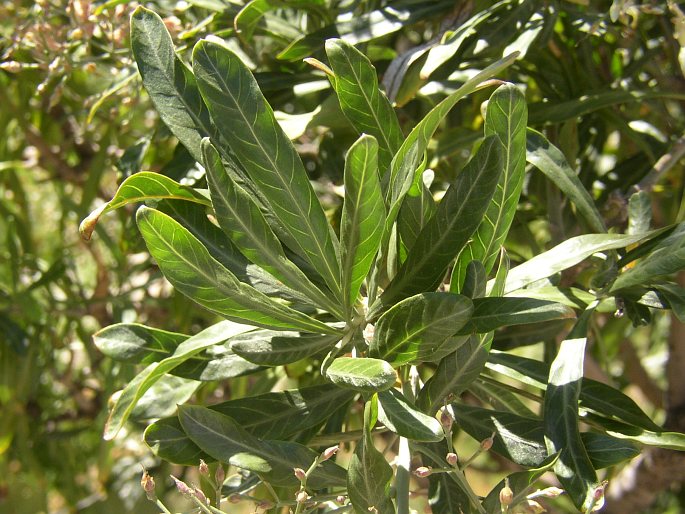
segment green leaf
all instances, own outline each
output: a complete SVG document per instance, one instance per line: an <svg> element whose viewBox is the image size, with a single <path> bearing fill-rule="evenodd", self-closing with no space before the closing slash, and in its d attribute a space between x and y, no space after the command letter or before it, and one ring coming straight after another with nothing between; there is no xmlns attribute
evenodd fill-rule
<svg viewBox="0 0 685 514"><path fill-rule="evenodd" d="M341 335L326 335L304 334L294 335L290 332L282 332L261 330L244 334L231 340L231 348L234 352L250 362L266 366L278 366L292 363L328 350L340 339Z"/></svg>
<svg viewBox="0 0 685 514"><path fill-rule="evenodd" d="M563 192L574 204L590 228L595 232L602 233L607 231L603 220L592 198L581 182L577 175L568 163L563 153L546 139L544 135L532 129L528 129L526 136L526 160L537 168Z"/></svg>
<svg viewBox="0 0 685 514"><path fill-rule="evenodd" d="M439 364L434 374L424 385L418 394L417 405L422 411L431 414L435 413L442 406L444 399L450 395L459 396L480 374L484 367L488 357L488 353L477 337L471 336L467 343L463 344L453 353L444 358Z"/></svg>
<svg viewBox="0 0 685 514"><path fill-rule="evenodd" d="M499 178L495 192L480 223L471 240L459 255L455 268L460 270L458 275L463 275L469 262L473 260L480 260L485 268L486 275L490 273L497 260L502 245L507 235L516 211L524 179L527 112L525 98L522 92L512 84L504 84L495 91L488 101L484 128L486 136L493 135L497 136L503 155L503 170Z"/></svg>
<svg viewBox="0 0 685 514"><path fill-rule="evenodd" d="M200 141L206 136L216 137L216 131L210 121L210 115L202 99L194 76L175 54L172 40L162 19L155 13L139 5L131 17L131 48L146 89L162 119L171 131L188 150L197 162L201 162Z"/></svg>
<svg viewBox="0 0 685 514"><path fill-rule="evenodd" d="M450 292L455 293L460 293L472 299L486 296L487 275L485 268L480 260L472 260L467 264L461 279L459 276L459 271L457 265L454 266L450 282Z"/></svg>
<svg viewBox="0 0 685 514"><path fill-rule="evenodd" d="M380 176L384 177L389 172L392 159L402 144L403 136L396 114L388 99L378 87L377 71L366 56L343 39L328 39L325 46L328 59L335 76L333 83L342 110L359 134L366 133L375 137L379 144L379 152L378 161Z"/></svg>
<svg viewBox="0 0 685 514"><path fill-rule="evenodd" d="M161 174L150 172L139 172L127 178L120 186L112 199L89 214L80 224L79 231L82 238L86 240L90 239L100 217L104 214L119 208L128 204L142 202L148 200L154 200L171 199L184 200L204 205L211 206L208 195L199 190L179 184L173 180Z"/></svg>
<svg viewBox="0 0 685 514"><path fill-rule="evenodd" d="M576 316L573 310L560 303L530 298L496 297L487 297L473 299L474 310L471 318L457 334L486 333L505 326L533 323L558 319L572 318Z"/></svg>
<svg viewBox="0 0 685 514"><path fill-rule="evenodd" d="M171 356L179 345L191 336L169 332L137 324L122 324L110 325L93 335L94 342L98 349L110 358L124 362L146 364L159 361ZM227 344L220 344L209 347L170 371L174 375L190 379L205 381L222 380L257 371L260 367L233 353Z"/></svg>
<svg viewBox="0 0 685 514"><path fill-rule="evenodd" d="M593 309L585 311L568 338L561 343L557 355L551 365L544 399L543 416L545 440L549 455L560 453L553 470L576 506L584 511L588 509L594 500L593 493L598 484L597 475L581 439L579 427L578 402L580 394L585 352L587 320Z"/></svg>
<svg viewBox="0 0 685 514"><path fill-rule="evenodd" d="M494 63L467 81L463 85L433 108L414 128L406 138L392 160L390 177L388 183L384 182L381 184L387 187L386 198L389 208L385 226L382 247L386 246L405 196L415 181L415 172L424 154L433 135L443 120L455 105L468 94L493 84L487 80L498 74L514 62L517 54L513 54Z"/></svg>
<svg viewBox="0 0 685 514"><path fill-rule="evenodd" d="M502 170L502 152L495 136L486 138L477 152L447 191L439 205L436 212L420 233L406 260L382 295L380 300L386 305L420 292L433 290L440 284L449 265L465 244L478 225L492 197Z"/></svg>
<svg viewBox="0 0 685 514"><path fill-rule="evenodd" d="M398 391L394 389L378 393L379 408L378 413L378 420L395 433L403 437L416 441L433 442L442 440L445 436L441 425L436 418L424 414L414 406Z"/></svg>
<svg viewBox="0 0 685 514"><path fill-rule="evenodd" d="M685 323L685 288L682 287L676 284L666 283L661 284L656 284L654 287L665 300L673 313L681 323Z"/></svg>
<svg viewBox="0 0 685 514"><path fill-rule="evenodd" d="M350 149L346 157L344 174L345 196L341 221L341 236L342 286L343 296L347 309L351 310L358 298L361 286L372 266L380 245L385 209L378 174L378 146L376 140L371 136L362 135Z"/></svg>
<svg viewBox="0 0 685 514"><path fill-rule="evenodd" d="M264 328L294 330L318 333L336 333L337 331L323 323L292 309L275 302L253 288L239 282L233 274L212 258L208 251L192 234L171 218L156 210L142 207L137 214L138 226L145 240L149 250L167 279L173 284L175 288L209 310L234 321L247 322Z"/></svg>
<svg viewBox="0 0 685 514"><path fill-rule="evenodd" d="M362 358L340 357L332 361L331 365L326 369L326 377L332 382L340 387L365 392L376 392L390 389L394 385L397 378L397 374L390 364L382 360L371 358Z"/></svg>
<svg viewBox="0 0 685 514"><path fill-rule="evenodd" d="M238 280L251 286L268 296L275 296L281 299L305 303L309 300L299 292L289 288L258 266L248 261L225 235L222 230L210 221L205 213L205 209L187 202L162 202L158 206L161 211L170 216L194 235L207 249L212 257L218 261L236 276Z"/></svg>
<svg viewBox="0 0 685 514"><path fill-rule="evenodd" d="M610 416L616 419L634 426L657 432L661 431L661 427L654 423L648 415L644 413L632 399L617 389L605 384L583 377L579 401L582 409L594 411L604 416ZM545 389L549 370L548 366L541 362L526 358L494 351L490 355L487 367L492 370L541 389Z"/></svg>
<svg viewBox="0 0 685 514"><path fill-rule="evenodd" d="M577 99L554 102L541 102L530 106L530 123L534 125L541 124L556 124L620 103L638 102L653 98L662 98L685 99L685 96L680 93L676 93L653 90L649 91L636 91L609 90L587 95Z"/></svg>
<svg viewBox="0 0 685 514"><path fill-rule="evenodd" d="M666 449L681 451L685 451L685 434L676 432L654 431L648 430L632 425L591 413L588 413L584 418L605 429L609 435L620 439L633 441L642 445L654 446Z"/></svg>
<svg viewBox="0 0 685 514"><path fill-rule="evenodd" d="M268 12L275 9L287 8L294 9L306 9L311 10L312 14L325 14L324 4L322 0L250 0L238 13L234 19L234 26L239 35L243 40L247 41L251 40L255 30L263 16Z"/></svg>
<svg viewBox="0 0 685 514"><path fill-rule="evenodd" d="M658 231L654 231L649 233L636 235L591 234L574 237L563 242L551 249L534 257L514 268L509 272L506 282L505 293L509 293L571 267L598 252L623 248L643 241L654 235Z"/></svg>
<svg viewBox="0 0 685 514"><path fill-rule="evenodd" d="M172 354L178 346L191 336L157 329L139 324L118 323L104 328L93 335L93 341L95 345L102 353L111 358L118 361L141 364L147 364L158 361Z"/></svg>
<svg viewBox="0 0 685 514"><path fill-rule="evenodd" d="M593 466L596 469L608 468L632 459L641 453L639 446L628 441L619 439L608 435L594 432L582 432L581 436L583 444L587 451Z"/></svg>
<svg viewBox="0 0 685 514"><path fill-rule="evenodd" d="M176 411L177 405L185 403L196 391L201 384L199 381L193 380L171 375L165 375L155 382L136 403L130 414L130 420L149 420L171 415Z"/></svg>
<svg viewBox="0 0 685 514"><path fill-rule="evenodd" d="M644 233L649 231L652 218L652 211L650 195L645 191L638 191L630 196L628 206L628 226L627 233L631 235L636 234Z"/></svg>
<svg viewBox="0 0 685 514"><path fill-rule="evenodd" d="M396 512L390 498L390 487L393 474L392 469L383 456L375 447L370 433L371 427L371 401L365 404L364 425L363 436L357 444L355 451L351 458L348 466L347 487L351 502L356 513L365 514L372 510L380 514L392 514Z"/></svg>
<svg viewBox="0 0 685 514"><path fill-rule="evenodd" d="M317 453L297 443L282 441L263 441L245 431L235 420L221 413L199 406L179 406L179 416L182 427L191 439L205 452L216 459L256 473L274 485L294 486L298 482L293 473L293 468L298 467L307 470L317 457ZM323 463L310 475L308 483L314 488L342 486L345 484L345 471L330 460Z"/></svg>
<svg viewBox="0 0 685 514"><path fill-rule="evenodd" d="M177 347L173 355L157 363L151 364L140 373L125 387L112 408L105 426L104 438L109 441L115 437L128 418L136 403L151 386L164 375L206 348L220 343L235 335L250 329L251 327L234 323L229 321L223 321L210 327L191 337Z"/></svg>
<svg viewBox="0 0 685 514"><path fill-rule="evenodd" d="M206 168L212 203L218 223L224 232L248 259L284 283L288 287L303 293L312 301L314 306L323 307L341 318L342 316L339 306L315 286L297 266L287 259L281 243L271 229L259 208L250 195L237 184L225 170L218 152L208 139L202 141L203 162Z"/></svg>
<svg viewBox="0 0 685 514"><path fill-rule="evenodd" d="M384 313L376 324L374 338L370 345L370 355L384 360L396 367L411 362L415 363L430 359L432 354L450 337L459 331L470 318L473 308L471 300L464 296L447 293L435 293L419 294L403 300Z"/></svg>
<svg viewBox="0 0 685 514"><path fill-rule="evenodd" d="M662 246L646 256L635 265L626 271L622 272L612 285L609 291L614 292L631 287L648 283L656 278L672 274L677 272L685 268L685 239L681 239L668 246Z"/></svg>
<svg viewBox="0 0 685 514"><path fill-rule="evenodd" d="M349 403L356 393L328 384L314 386L293 390L266 393L260 395L231 400L210 406L210 409L230 417L249 433L262 439L271 439L284 440L320 424ZM177 417L161 419L146 429L145 441L160 458L179 464L196 465L204 453L184 432Z"/></svg>
<svg viewBox="0 0 685 514"><path fill-rule="evenodd" d="M234 53L218 44L200 40L193 50L193 68L197 77L199 87L220 132L229 136L228 143L256 187L260 191L269 210L280 224L282 231L279 236L287 235L286 245L303 257L319 272L335 296L339 298L341 293L338 243L314 192L301 160L294 147L277 122L271 108L262 94L251 72Z"/></svg>

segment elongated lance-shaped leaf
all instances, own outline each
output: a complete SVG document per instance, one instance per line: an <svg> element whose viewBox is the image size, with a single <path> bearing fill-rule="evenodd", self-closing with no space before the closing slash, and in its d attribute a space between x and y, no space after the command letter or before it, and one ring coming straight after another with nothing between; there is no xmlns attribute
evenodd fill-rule
<svg viewBox="0 0 685 514"><path fill-rule="evenodd" d="M109 440L114 438L126 421L137 402L149 388L157 382L164 375L206 348L222 342L234 335L251 329L251 327L234 323L227 321L223 321L208 328L188 339L177 347L173 355L157 363L151 364L131 381L122 392L111 410L105 427L104 438Z"/></svg>
<svg viewBox="0 0 685 514"><path fill-rule="evenodd" d="M261 439L285 440L298 433L316 426L326 420L337 411L347 406L356 393L339 388L331 383L291 390L274 392L232 400L209 406L210 409L230 417L249 433ZM159 457L178 464L195 465L204 454L184 432L177 417L158 420L146 430L145 439Z"/></svg>
<svg viewBox="0 0 685 514"><path fill-rule="evenodd" d="M209 252L212 257L218 261L232 273L239 281L247 284L270 297L275 297L291 301L306 303L308 298L299 292L287 287L280 281L265 271L260 267L248 261L245 257L225 235L222 230L208 219L205 208L188 202L169 202L165 201L158 204L157 209L170 216L193 234Z"/></svg>
<svg viewBox="0 0 685 514"><path fill-rule="evenodd" d="M131 18L131 43L132 51L142 77L144 85L163 121L197 161L201 162L200 141L205 137L216 137L216 130L210 122L209 112L199 92L195 78L191 72L175 54L172 40L162 19L154 12L140 6L134 12Z"/></svg>
<svg viewBox="0 0 685 514"><path fill-rule="evenodd" d="M187 230L167 215L153 209L142 207L137 214L138 225L151 254L156 260L163 273L175 288L204 307L233 321L244 322L265 328L276 329L295 330L318 333L337 333L337 330L308 316L276 302L248 285L239 282L233 274L212 257L204 246Z"/></svg>
<svg viewBox="0 0 685 514"><path fill-rule="evenodd" d="M503 170L491 201L480 224L469 243L460 254L455 265L455 271L462 280L468 263L473 260L481 260L485 268L486 275L490 273L497 259L500 248L506 237L516 211L523 183L525 168L527 109L524 95L514 84L504 84L497 89L490 98L487 107L484 131L486 136L493 135L497 137L502 148L503 160Z"/></svg>
<svg viewBox="0 0 685 514"><path fill-rule="evenodd" d="M217 460L229 463L256 473L274 485L294 485L298 482L292 471L294 467L306 469L313 463L317 456L316 452L298 443L283 441L264 441L250 434L230 417L207 408L199 406L179 406L179 419L184 430L193 441L205 452ZM309 484L315 488L345 485L345 471L330 460L324 462L313 471L309 478Z"/></svg>
<svg viewBox="0 0 685 514"><path fill-rule="evenodd" d="M262 195L270 211L278 221L287 237L286 244L314 267L318 271L337 299L341 296L339 254L338 242L329 224L310 183L301 160L294 147L277 122L271 108L262 94L253 75L237 55L221 45L201 40L193 51L193 66L200 90L206 102L215 123L239 161Z"/></svg>
<svg viewBox="0 0 685 514"><path fill-rule="evenodd" d="M531 298L493 297L473 299L474 310L471 317L457 334L480 333L486 333L505 326L519 325L575 317L574 311L567 306L557 302Z"/></svg>
<svg viewBox="0 0 685 514"><path fill-rule="evenodd" d="M160 200L167 199L184 200L203 205L211 205L206 190L200 190L180 184L173 180L161 174L150 172L139 172L127 178L120 186L112 199L89 214L81 223L79 229L82 238L86 240L90 239L93 231L100 217L106 213L132 203L142 202L148 200Z"/></svg>
<svg viewBox="0 0 685 514"><path fill-rule="evenodd" d="M661 247L646 256L633 267L623 272L615 281L611 287L611 291L618 291L625 288L647 283L653 280L679 271L685 268L685 239L681 239L668 246Z"/></svg>
<svg viewBox="0 0 685 514"><path fill-rule="evenodd" d="M380 176L383 177L389 173L392 158L401 146L403 137L397 117L392 106L386 96L378 87L377 71L368 58L353 46L341 39L329 39L326 43L326 53L335 78L332 82L340 103L342 111L358 132L370 134L376 138L379 144L379 155L378 160ZM387 184L387 177L383 181Z"/></svg>
<svg viewBox="0 0 685 514"><path fill-rule="evenodd" d="M237 184L224 168L219 152L206 138L202 143L203 161L206 168L211 198L219 225L229 238L249 260L267 271L286 285L305 294L312 301L314 306L325 308L335 315L342 317L339 305L315 286L298 267L287 258L280 242L268 224L261 211L250 195Z"/></svg>
<svg viewBox="0 0 685 514"><path fill-rule="evenodd" d="M558 353L551 366L545 395L543 411L545 439L549 456L560 452L559 459L554 467L554 471L575 505L583 511L587 511L594 502L593 493L598 484L595 470L580 437L578 407L578 403L582 382L586 340L587 322L594 309L593 304L583 314L567 339L561 343Z"/></svg>
<svg viewBox="0 0 685 514"><path fill-rule="evenodd" d="M388 304L420 292L434 290L441 282L450 263L460 251L478 225L492 197L502 170L502 153L500 144L495 136L489 136L483 142L476 154L458 176L441 201L436 212L420 233L406 260L380 298L382 303Z"/></svg>
<svg viewBox="0 0 685 514"><path fill-rule="evenodd" d="M371 434L372 425L371 404L376 398L372 398L365 406L363 434L348 464L347 487L351 502L356 513L363 514L373 511L379 514L392 514L396 512L390 497L390 488L393 472L382 453L375 448Z"/></svg>
<svg viewBox="0 0 685 514"><path fill-rule="evenodd" d="M473 305L470 299L464 296L448 293L433 292L416 295L401 301L383 314L376 324L374 337L369 350L371 356L383 359L395 367L411 362L420 362L428 358L451 336L458 332L470 318L473 311Z"/></svg>
<svg viewBox="0 0 685 514"><path fill-rule="evenodd" d="M583 218L592 230L599 233L606 233L606 227L600 214L592 198L560 150L549 142L542 134L532 129L528 129L526 137L526 159L537 168L550 180L572 201Z"/></svg>
<svg viewBox="0 0 685 514"><path fill-rule="evenodd" d="M504 293L509 293L571 267L598 252L626 247L650 238L660 231L652 231L648 233L635 235L605 234L591 234L573 237L563 242L551 249L534 257L509 271L506 281ZM489 286L494 280L490 280Z"/></svg>
<svg viewBox="0 0 685 514"><path fill-rule="evenodd" d="M344 174L345 182L345 197L341 222L341 236L342 288L344 301L349 314L356 302L362 283L369 272L379 248L385 216L385 207L378 177L378 144L373 136L362 135L350 149L346 157Z"/></svg>
<svg viewBox="0 0 685 514"><path fill-rule="evenodd" d="M234 352L249 361L258 364L268 366L277 366L292 363L330 349L340 339L341 335L295 334L290 332L265 331L261 330L249 333L232 341L231 348Z"/></svg>
<svg viewBox="0 0 685 514"><path fill-rule="evenodd" d="M392 431L401 436L415 441L434 442L442 440L445 435L441 425L435 417L424 414L414 406L398 391L394 389L378 393L379 408L378 413L378 420Z"/></svg>
<svg viewBox="0 0 685 514"><path fill-rule="evenodd" d="M325 19L327 12L323 0L250 0L234 18L234 26L239 35L243 40L247 41L251 40L255 30L263 16L271 10L284 8L309 10L314 14L318 14Z"/></svg>
<svg viewBox="0 0 685 514"><path fill-rule="evenodd" d="M138 324L118 323L104 328L93 335L93 341L98 350L114 360L140 364L148 364L162 359L172 354L179 345L191 336L162 330Z"/></svg>
<svg viewBox="0 0 685 514"><path fill-rule="evenodd" d="M459 395L478 377L484 367L489 354L477 336L471 336L468 341L454 352L443 359L439 364L433 376L428 380L420 391L417 400L417 406L424 412L434 414L441 407L444 400L449 394Z"/></svg>
<svg viewBox="0 0 685 514"><path fill-rule="evenodd" d="M394 384L397 378L397 374L390 364L382 360L373 358L362 358L340 357L332 361L332 362L326 370L326 377L332 382L340 387L365 392L376 392L390 389Z"/></svg>

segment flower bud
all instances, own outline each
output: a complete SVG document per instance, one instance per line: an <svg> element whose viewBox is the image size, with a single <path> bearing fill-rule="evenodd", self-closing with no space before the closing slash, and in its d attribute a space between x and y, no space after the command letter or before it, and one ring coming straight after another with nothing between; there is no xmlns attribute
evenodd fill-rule
<svg viewBox="0 0 685 514"><path fill-rule="evenodd" d="M458 463L458 457L456 453L451 452L446 455L446 459L447 463L451 466L456 467Z"/></svg>
<svg viewBox="0 0 685 514"><path fill-rule="evenodd" d="M330 459L331 458L336 454L339 448L338 446L328 447L322 454L321 457L320 462L323 462Z"/></svg>
<svg viewBox="0 0 685 514"><path fill-rule="evenodd" d="M180 493L185 496L192 496L194 495L194 491L184 482L172 475L170 475L170 476L174 481L177 488Z"/></svg>
<svg viewBox="0 0 685 514"><path fill-rule="evenodd" d="M482 451L489 451L492 447L494 443L494 434L495 436L494 432L493 435L488 438L483 440L480 444L480 447Z"/></svg>
<svg viewBox="0 0 685 514"><path fill-rule="evenodd" d="M205 476L209 476L209 468L205 461L201 459L200 462L198 469L200 474Z"/></svg>
<svg viewBox="0 0 685 514"><path fill-rule="evenodd" d="M338 495L335 500L338 504L342 505L345 503L346 499L347 498L343 495Z"/></svg>
<svg viewBox="0 0 685 514"><path fill-rule="evenodd" d="M220 464L217 468L215 472L215 481L217 486L219 487L224 484L225 478L225 472L223 466Z"/></svg>
<svg viewBox="0 0 685 514"><path fill-rule="evenodd" d="M145 492L148 499L152 501L156 501L155 489L155 485L154 478L148 474L147 470L144 470L141 480L141 486Z"/></svg>
<svg viewBox="0 0 685 514"><path fill-rule="evenodd" d="M552 486L541 490L536 491L536 492L529 495L529 498L545 497L546 498L555 498L559 496L564 493L564 490L557 487Z"/></svg>
<svg viewBox="0 0 685 514"><path fill-rule="evenodd" d="M205 505L209 505L209 501L201 489L197 487L194 487L194 493L197 498Z"/></svg>
<svg viewBox="0 0 685 514"><path fill-rule="evenodd" d="M519 514L540 514L546 512L546 511L540 504L533 500L527 499L515 507L515 511Z"/></svg>
<svg viewBox="0 0 685 514"><path fill-rule="evenodd" d="M451 432L454 420L452 416L445 407L441 412L440 417L440 421L445 432Z"/></svg>
<svg viewBox="0 0 685 514"><path fill-rule="evenodd" d="M432 473L432 468L429 466L421 466L414 470L414 474L419 477L422 478L430 476Z"/></svg>
<svg viewBox="0 0 685 514"><path fill-rule="evenodd" d="M499 500L502 505L508 506L512 504L514 496L513 490L508 486L505 485L499 492Z"/></svg>
<svg viewBox="0 0 685 514"><path fill-rule="evenodd" d="M301 482L305 480L306 478L306 472L301 468L293 468L293 471L296 478Z"/></svg>
<svg viewBox="0 0 685 514"><path fill-rule="evenodd" d="M296 502L298 503L302 503L306 502L309 498L309 495L303 490L301 490L297 493L296 498Z"/></svg>

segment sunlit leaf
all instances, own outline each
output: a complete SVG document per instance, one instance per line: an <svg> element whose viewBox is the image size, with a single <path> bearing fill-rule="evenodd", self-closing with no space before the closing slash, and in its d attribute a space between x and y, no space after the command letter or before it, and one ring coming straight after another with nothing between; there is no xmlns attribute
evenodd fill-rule
<svg viewBox="0 0 685 514"><path fill-rule="evenodd" d="M333 361L326 371L326 377L332 382L340 387L365 392L376 392L389 389L394 385L397 378L397 374L390 364L380 359L366 358L339 357Z"/></svg>
<svg viewBox="0 0 685 514"><path fill-rule="evenodd" d="M394 389L378 393L379 408L378 413L378 420L392 431L401 436L411 440L429 442L442 440L445 436L441 425L436 418L424 414L414 406L400 393Z"/></svg>

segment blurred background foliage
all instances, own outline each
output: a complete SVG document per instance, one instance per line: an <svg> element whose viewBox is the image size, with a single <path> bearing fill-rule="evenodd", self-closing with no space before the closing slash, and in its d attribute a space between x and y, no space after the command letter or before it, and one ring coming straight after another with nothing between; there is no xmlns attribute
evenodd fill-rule
<svg viewBox="0 0 685 514"><path fill-rule="evenodd" d="M158 119L142 87L129 49L128 17L138 3L115 0L104 2L44 0L35 3L14 0L0 6L0 268L0 512L155 512L139 487L141 464L165 476L134 424L127 435L107 444L101 437L109 397L135 375L135 367L106 360L92 345L91 334L113 322L137 322L190 334L211 323L213 317L170 289L152 264L132 221L132 209L122 209L99 225L91 242L79 240L77 225L94 207L111 198L121 180L142 169L153 169L190 185L203 180L203 172ZM340 203L337 189L343 169L343 151L355 138L321 70L302 61L308 56L325 60L323 40L339 35L363 50L375 65L388 96L396 103L404 131L465 79L506 53L522 52L504 78L523 87L530 105L530 124L560 148L594 198L609 230L628 230L629 197L639 189L650 196L653 228L685 219L684 185L685 9L674 2L625 0L576 1L262 0L183 0L146 3L162 16L185 60L195 41L207 36L221 39L244 58L298 148L334 220ZM683 376L685 330L677 319L628 300L622 318L607 314L597 318L586 368L591 377L622 386L648 412L674 429L684 431L685 380ZM542 174L531 169L506 249L516 264L572 236L592 231L563 194ZM436 172L432 189L437 196L468 158L482 121L481 104L489 92L475 93L451 113L430 148L429 167ZM685 502L682 483L671 483L672 475L616 490L615 509L637 489L649 489L644 512L682 512ZM554 335L510 330L495 339L499 348L535 348L554 353ZM478 471L485 490L501 478L501 462L494 460ZM227 385L204 385L198 394L221 399ZM562 277L562 281L583 283L583 264ZM297 381L298 369L291 369L289 380ZM159 491L170 487L158 480Z"/></svg>

